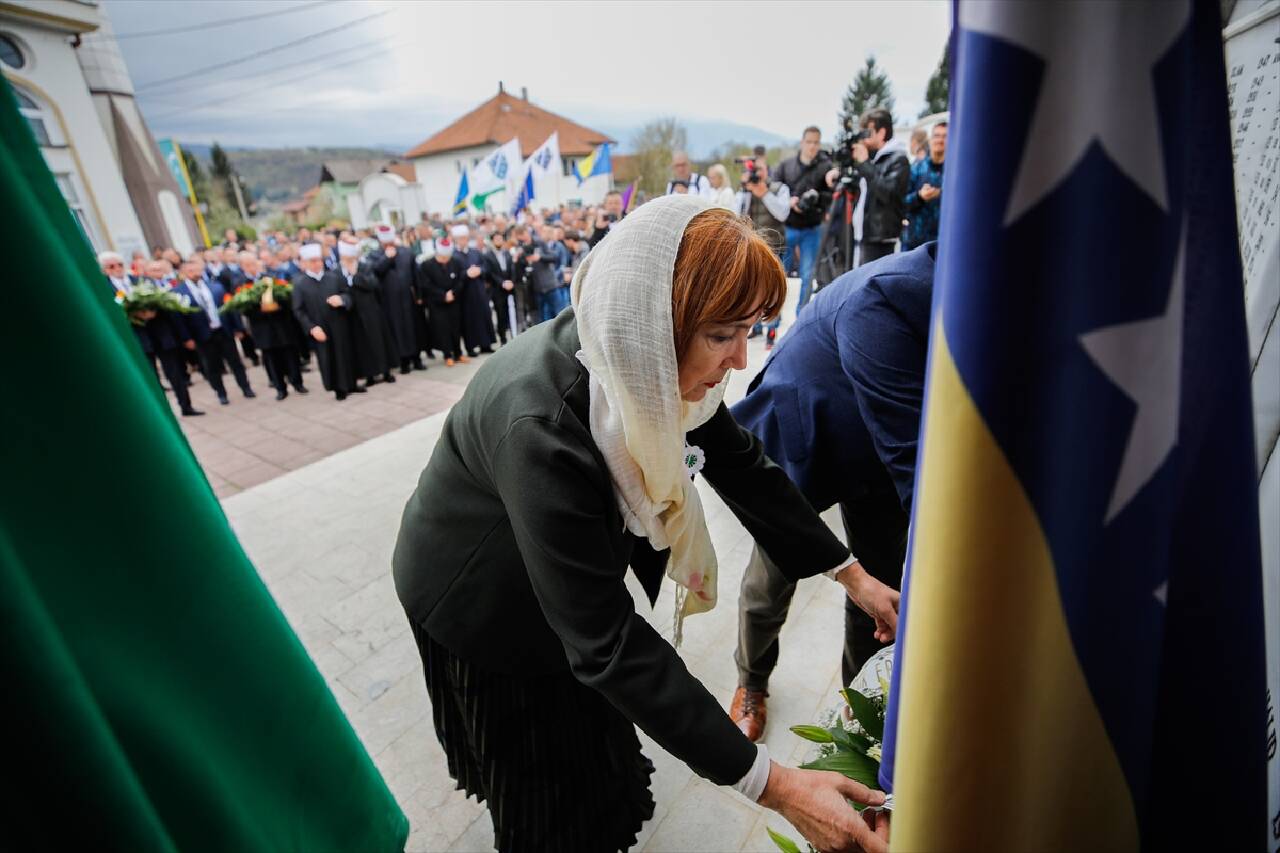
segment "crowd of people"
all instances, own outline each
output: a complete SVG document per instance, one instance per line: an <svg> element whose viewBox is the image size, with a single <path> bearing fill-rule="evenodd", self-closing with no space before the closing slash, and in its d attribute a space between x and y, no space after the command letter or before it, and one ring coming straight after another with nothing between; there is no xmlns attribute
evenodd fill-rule
<svg viewBox="0 0 1280 853"><path fill-rule="evenodd" d="M598 206L521 211L517 214L433 215L398 231L393 228L274 231L243 241L229 228L222 245L182 255L172 248L156 248L149 259L137 251L127 264L117 253L103 252L98 260L113 292L127 295L143 280L174 293L198 311L188 314L150 312L134 317L134 334L187 417L203 414L192 406L188 389L195 374L202 374L224 406L230 403L223 376L230 374L246 398L255 396L244 361L264 368L277 400L308 391L302 378L315 362L324 388L340 400L426 366L438 356L447 368L493 350L534 325L552 319L569 304L569 284L585 257L627 213L621 193L610 191ZM822 147L819 129L805 128L797 154L771 167L761 148L744 160L736 191L726 168L716 163L701 175L683 151L673 153L668 194L693 194L747 218L800 283L798 312L818 288L851 267L937 238L946 133L945 121L912 138L913 164L894 137L890 113L874 109L862 118L863 132L847 153L848 169ZM240 312L219 310L235 290L264 276L292 285L287 312L250 307ZM836 228L846 217L847 204L854 234L853 251L843 258ZM778 318L753 328L770 350L777 340Z"/></svg>

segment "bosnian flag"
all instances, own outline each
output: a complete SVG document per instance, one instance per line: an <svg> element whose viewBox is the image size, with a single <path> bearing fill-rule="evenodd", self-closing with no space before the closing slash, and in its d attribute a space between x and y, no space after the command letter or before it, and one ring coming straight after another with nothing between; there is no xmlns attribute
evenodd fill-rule
<svg viewBox="0 0 1280 853"><path fill-rule="evenodd" d="M1266 803L1267 717L1257 471L1221 24L1217 0L1034 3L959 1L954 42L953 105L915 506L882 775L895 794L892 846L901 850L1155 850L1180 848L1204 818L1209 846L1219 850L1272 850Z"/></svg>

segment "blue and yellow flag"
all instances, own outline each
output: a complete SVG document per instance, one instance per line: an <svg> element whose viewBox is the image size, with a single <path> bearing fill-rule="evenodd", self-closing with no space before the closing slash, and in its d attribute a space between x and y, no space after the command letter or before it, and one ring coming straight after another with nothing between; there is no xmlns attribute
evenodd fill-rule
<svg viewBox="0 0 1280 853"><path fill-rule="evenodd" d="M902 850L1011 850L1166 849L1185 841L1196 814L1211 815L1210 846L1224 850L1263 850L1266 824L1264 647L1256 463L1221 32L1217 2L1035 4L961 1L957 7L953 107L913 533L882 779L894 789L893 847Z"/></svg>
<svg viewBox="0 0 1280 853"><path fill-rule="evenodd" d="M604 143L596 148L590 155L578 162L575 168L575 175L579 184L591 177L597 175L609 174L612 170L611 161L611 143Z"/></svg>
<svg viewBox="0 0 1280 853"><path fill-rule="evenodd" d="M466 212L468 198L470 194L468 176L468 171L464 170L462 174L452 209L453 214L461 214Z"/></svg>

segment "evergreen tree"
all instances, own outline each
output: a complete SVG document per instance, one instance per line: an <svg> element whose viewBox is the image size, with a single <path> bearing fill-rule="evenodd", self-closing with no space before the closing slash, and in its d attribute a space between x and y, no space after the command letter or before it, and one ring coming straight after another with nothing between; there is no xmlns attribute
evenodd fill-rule
<svg viewBox="0 0 1280 853"><path fill-rule="evenodd" d="M215 140L210 151L212 177L218 185L224 198L232 202L235 197L232 182L235 177L235 171L224 149Z"/></svg>
<svg viewBox="0 0 1280 853"><path fill-rule="evenodd" d="M925 96L926 104L918 116L922 118L926 116L946 111L949 107L949 70L951 59L951 45L949 39L937 69L928 80Z"/></svg>
<svg viewBox="0 0 1280 853"><path fill-rule="evenodd" d="M874 55L868 55L865 65L859 70L844 96L839 119L842 124L850 118L854 127L858 126L861 117L868 109L883 108L893 113L895 102L892 86L887 75L877 64Z"/></svg>

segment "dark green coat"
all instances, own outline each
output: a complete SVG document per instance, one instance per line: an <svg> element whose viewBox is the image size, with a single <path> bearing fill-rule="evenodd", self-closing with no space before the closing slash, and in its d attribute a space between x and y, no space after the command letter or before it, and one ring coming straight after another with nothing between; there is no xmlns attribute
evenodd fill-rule
<svg viewBox="0 0 1280 853"><path fill-rule="evenodd" d="M666 558L624 529L606 464L589 432L588 372L574 355L581 348L572 309L520 336L484 364L448 416L441 436L405 510L393 561L397 593L410 618L457 655L489 670L525 676L570 669L580 682L595 689L669 751L718 785L735 783L751 766L756 751L666 640L636 613L623 577L630 564L653 600L661 580ZM723 405L714 417L687 438L706 452L703 474L788 578L798 579L833 568L848 554L782 471L763 455L759 440L738 426Z"/></svg>

